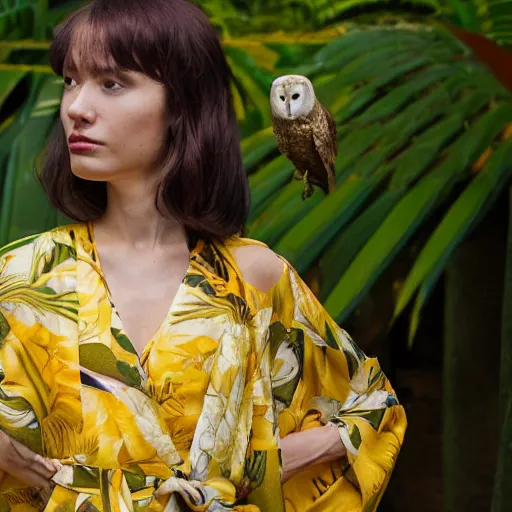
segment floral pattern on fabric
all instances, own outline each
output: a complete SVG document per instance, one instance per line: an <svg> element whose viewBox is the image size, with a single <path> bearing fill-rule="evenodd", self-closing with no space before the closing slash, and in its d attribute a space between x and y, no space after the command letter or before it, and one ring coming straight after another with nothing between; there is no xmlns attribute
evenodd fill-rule
<svg viewBox="0 0 512 512"><path fill-rule="evenodd" d="M129 340L111 298L97 256L91 226L78 223L18 241L0 250L0 429L38 453L61 461L63 467L53 478L51 491L42 493L6 475L0 484L0 512L173 511L337 511L344 512L375 511L388 481L402 443L406 425L405 414L376 359L366 357L345 332L330 317L300 277L283 257L283 274L271 291L265 294L244 281L232 255L233 248L247 244L266 245L248 238L232 237L221 243L200 240L190 253L190 266L164 321L140 357ZM338 461L313 465L281 485L280 438L291 432L327 425L337 427L348 456Z"/></svg>

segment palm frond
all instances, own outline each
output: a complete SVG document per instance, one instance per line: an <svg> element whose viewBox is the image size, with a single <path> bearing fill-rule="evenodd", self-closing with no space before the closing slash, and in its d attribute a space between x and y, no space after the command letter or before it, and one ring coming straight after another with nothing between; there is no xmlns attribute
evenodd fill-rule
<svg viewBox="0 0 512 512"><path fill-rule="evenodd" d="M337 190L326 198L319 192L305 202L300 199L302 184L292 180L292 166L280 155L268 161L269 154L275 154L270 144L263 157L267 162L250 176L255 206L248 225L248 236L263 240L284 256L302 273L318 262L321 279L320 295L329 313L342 323L357 306L376 280L411 237L417 234L434 213L450 207L456 188L462 183L473 183L472 165L491 147L500 148L500 136L512 121L512 103L510 93L464 45L449 32L439 27L416 27L411 31L372 28L366 31L360 28L328 44L313 59L314 81L338 64L337 71L315 88L320 101L329 107L339 124L339 156L336 165ZM434 274L424 274L414 282L424 300L435 283ZM485 212L484 204L477 203L473 211L476 219ZM435 260L435 268L442 271L447 261ZM495 193L502 186L496 182L490 187ZM419 314L424 303L420 300L415 311ZM500 159L502 149L493 160Z"/></svg>

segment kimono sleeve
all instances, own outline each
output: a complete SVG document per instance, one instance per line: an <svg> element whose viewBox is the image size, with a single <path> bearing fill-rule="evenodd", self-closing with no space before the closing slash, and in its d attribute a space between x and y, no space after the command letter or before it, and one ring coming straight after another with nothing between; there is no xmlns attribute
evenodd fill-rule
<svg viewBox="0 0 512 512"><path fill-rule="evenodd" d="M51 458L58 458L57 454L66 450L65 443L71 443L63 433L62 424L70 425L72 431L79 431L81 427L79 378L76 363L78 350L74 344L68 343L68 339L76 339L76 323L73 318L74 296L65 287L73 287L68 276L73 274L73 265L64 246L59 249L49 234L42 234L14 242L0 250L0 431L39 454ZM41 495L7 473L0 482L0 512L6 500L11 504L22 503L25 510L41 510ZM55 255L58 249L63 263L58 267ZM68 318L62 317L61 310Z"/></svg>
<svg viewBox="0 0 512 512"><path fill-rule="evenodd" d="M283 258L288 268L272 291L273 317L270 328L270 338L273 362L272 387L281 438L289 433L326 425L336 426L348 455L341 460L313 465L293 477L284 484L284 497L287 512L313 510L348 512L371 512L375 511L389 480L402 444L407 423L405 413L390 383L382 371L377 360L366 356L345 331L337 325L291 265Z"/></svg>

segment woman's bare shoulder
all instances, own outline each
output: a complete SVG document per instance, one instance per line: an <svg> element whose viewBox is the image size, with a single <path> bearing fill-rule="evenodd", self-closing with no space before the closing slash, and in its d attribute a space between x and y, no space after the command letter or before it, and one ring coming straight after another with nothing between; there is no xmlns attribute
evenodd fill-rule
<svg viewBox="0 0 512 512"><path fill-rule="evenodd" d="M243 280L255 288L264 293L268 293L275 284L277 284L283 273L285 264L282 258L266 244L260 241L249 238L236 237L230 240L229 248L235 262L241 273Z"/></svg>

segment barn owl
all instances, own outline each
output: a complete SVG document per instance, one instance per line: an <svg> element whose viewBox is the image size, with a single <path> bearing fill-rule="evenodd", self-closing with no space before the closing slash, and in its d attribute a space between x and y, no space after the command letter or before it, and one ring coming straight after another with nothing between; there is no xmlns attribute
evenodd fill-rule
<svg viewBox="0 0 512 512"><path fill-rule="evenodd" d="M335 164L337 153L337 133L336 124L330 113L316 98L312 84L306 77L298 75L288 75L280 77L273 81L270 93L270 99L273 127L279 150L295 165L294 178L304 181L303 201L313 194L312 184L318 186L326 193L332 192L335 187Z"/></svg>

